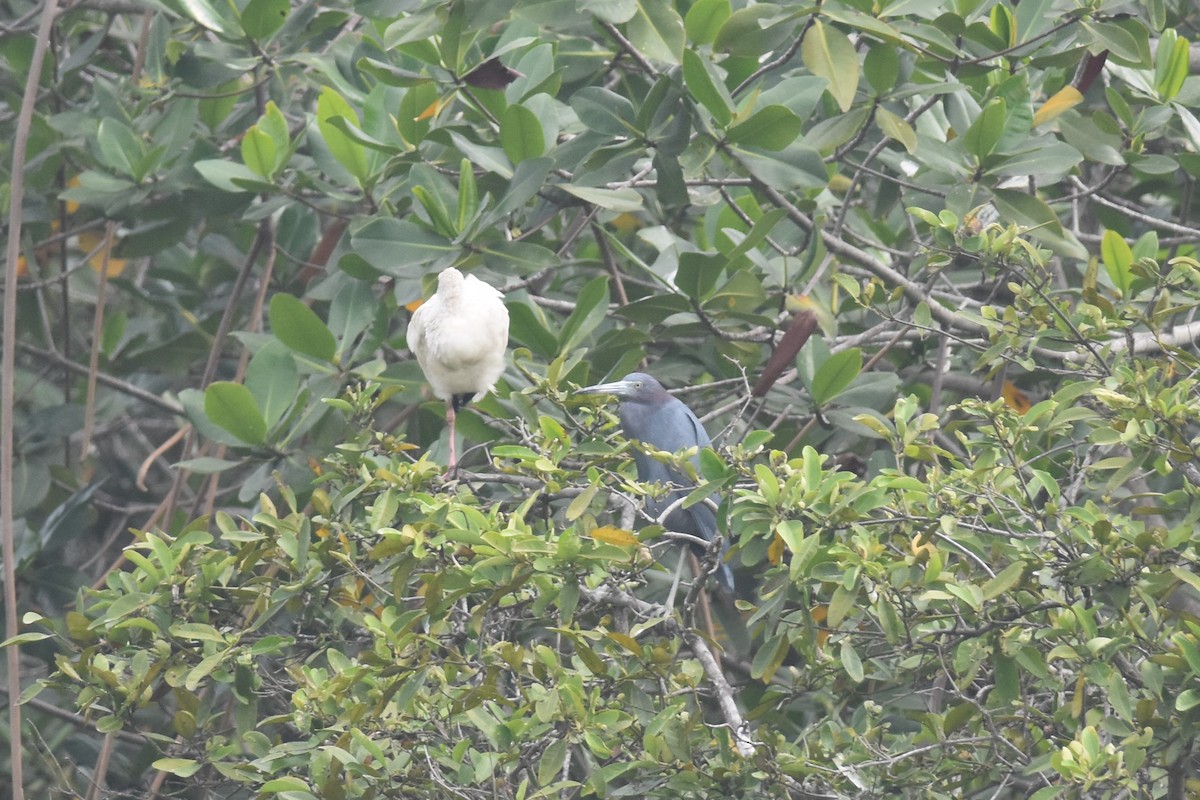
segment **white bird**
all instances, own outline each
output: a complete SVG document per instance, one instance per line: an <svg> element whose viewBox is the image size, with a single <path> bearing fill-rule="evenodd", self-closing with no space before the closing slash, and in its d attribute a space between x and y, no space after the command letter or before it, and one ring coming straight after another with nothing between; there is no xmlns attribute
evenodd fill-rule
<svg viewBox="0 0 1200 800"><path fill-rule="evenodd" d="M439 273L437 292L413 313L407 332L407 341L437 398L445 399L450 451L448 474L456 468L455 417L458 409L490 391L504 370L509 328L509 316L499 291L472 275L464 276L458 269L451 267Z"/></svg>

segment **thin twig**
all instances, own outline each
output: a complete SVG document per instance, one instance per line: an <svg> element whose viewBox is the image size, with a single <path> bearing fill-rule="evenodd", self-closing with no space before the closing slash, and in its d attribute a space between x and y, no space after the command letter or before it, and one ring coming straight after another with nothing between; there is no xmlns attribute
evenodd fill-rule
<svg viewBox="0 0 1200 800"><path fill-rule="evenodd" d="M13 493L14 489L14 396L18 267L25 195L24 186L27 147L43 64L59 0L46 0L42 8L41 17L28 69L25 86L14 134L12 165L10 170L8 239L6 253L3 310L3 352L0 356L0 532L3 563L6 638L12 638L19 633L16 583L15 534ZM14 645L6 648L8 704L8 734L10 742L10 779L13 800L24 800L24 787L20 697L21 693L20 648Z"/></svg>

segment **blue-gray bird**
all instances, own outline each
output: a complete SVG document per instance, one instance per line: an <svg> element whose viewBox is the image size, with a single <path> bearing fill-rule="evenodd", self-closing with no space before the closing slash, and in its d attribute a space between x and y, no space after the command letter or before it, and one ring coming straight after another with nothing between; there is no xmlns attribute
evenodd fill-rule
<svg viewBox="0 0 1200 800"><path fill-rule="evenodd" d="M659 450L674 453L693 447L704 448L712 443L701 422L688 406L668 393L656 379L645 373L632 373L618 381L590 386L577 391L582 394L610 394L620 398L619 415L623 432L627 438L641 442ZM655 519L673 503L687 495L692 481L678 469L662 463L635 449L634 454L639 480L648 483L671 484L680 487L662 497L647 500L646 512ZM688 508L676 508L663 523L667 530L688 534L710 542L718 536L715 511L706 503L700 502ZM731 594L734 589L733 573L723 558L728 548L727 541L721 552L722 560L716 575L719 585ZM693 454L691 461L698 466L698 456ZM711 498L715 505L720 499L715 493Z"/></svg>

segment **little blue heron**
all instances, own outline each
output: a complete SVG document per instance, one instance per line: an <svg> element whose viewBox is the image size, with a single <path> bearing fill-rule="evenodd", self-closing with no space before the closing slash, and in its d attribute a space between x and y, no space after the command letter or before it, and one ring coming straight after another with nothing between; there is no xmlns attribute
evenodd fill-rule
<svg viewBox="0 0 1200 800"><path fill-rule="evenodd" d="M712 443L701 422L688 406L668 393L656 379L644 373L632 373L618 381L582 388L576 393L591 394L610 394L620 398L619 415L622 429L627 438L641 442L659 450L674 453L693 447L704 448ZM679 469L660 462L636 448L634 454L639 481L668 484L676 487L664 497L647 500L646 508L649 515L655 519L689 493L688 487L692 482ZM715 512L706 502L699 502L686 509L678 504L663 522L665 529L694 536L710 542L718 536ZM728 543L722 549L720 566L716 574L719 585L731 594L734 589L733 573L724 559ZM691 462L698 466L698 455L691 455ZM713 494L711 500L717 504L720 498Z"/></svg>
<svg viewBox="0 0 1200 800"><path fill-rule="evenodd" d="M505 354L508 341L509 317L500 292L472 275L465 276L457 269L450 267L439 273L437 292L413 313L407 332L407 341L433 390L435 396L446 401L446 415L449 431L449 473L456 468L455 419L457 410L491 390L504 369Z"/></svg>

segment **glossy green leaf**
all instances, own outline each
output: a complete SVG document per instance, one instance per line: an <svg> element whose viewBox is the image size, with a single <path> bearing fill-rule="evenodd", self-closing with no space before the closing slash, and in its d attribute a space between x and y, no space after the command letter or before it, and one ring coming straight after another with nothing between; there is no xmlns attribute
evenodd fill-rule
<svg viewBox="0 0 1200 800"><path fill-rule="evenodd" d="M515 303L509 306L510 322L510 338L528 348L541 357L549 359L554 357L559 353L558 338L548 329L534 309L523 303Z"/></svg>
<svg viewBox="0 0 1200 800"><path fill-rule="evenodd" d="M795 34L795 23L781 18L781 7L772 3L758 3L736 10L723 22L713 41L713 51L752 58L756 58L774 49Z"/></svg>
<svg viewBox="0 0 1200 800"><path fill-rule="evenodd" d="M616 25L623 24L629 21L637 11L637 0L582 0L579 5L580 12L592 14L602 21Z"/></svg>
<svg viewBox="0 0 1200 800"><path fill-rule="evenodd" d="M1106 229L1102 235L1101 244L1101 257L1106 271L1113 284L1122 296L1127 296L1131 284L1133 280L1132 266L1134 260L1132 250L1121 235L1114 231Z"/></svg>
<svg viewBox="0 0 1200 800"><path fill-rule="evenodd" d="M687 37L695 44L709 44L714 41L722 26L732 14L731 0L697 0L687 11L684 20Z"/></svg>
<svg viewBox="0 0 1200 800"><path fill-rule="evenodd" d="M635 131L634 121L636 116L632 103L627 99L609 90L599 87L585 87L572 95L570 103L582 123L590 129L599 133L618 136L628 136Z"/></svg>
<svg viewBox="0 0 1200 800"><path fill-rule="evenodd" d="M609 297L608 276L600 276L588 282L581 290L575 302L575 308L564 324L559 336L559 352L565 354L580 346L583 342L607 316Z"/></svg>
<svg viewBox="0 0 1200 800"><path fill-rule="evenodd" d="M1032 195L1017 190L1003 189L993 189L993 200L1003 219L1028 227L1029 235L1045 244L1052 250L1061 255L1082 260L1088 259L1088 252L1071 232L1064 229L1052 209L1042 200Z"/></svg>
<svg viewBox="0 0 1200 800"><path fill-rule="evenodd" d="M885 135L903 145L910 155L916 152L918 142L916 132L905 119L883 108L879 108L876 112L876 119L879 126Z"/></svg>
<svg viewBox="0 0 1200 800"><path fill-rule="evenodd" d="M507 107L500 121L500 141L505 153L514 164L543 155L547 148L541 123L534 113L520 104L513 104Z"/></svg>
<svg viewBox="0 0 1200 800"><path fill-rule="evenodd" d="M845 390L862 370L862 354L860 348L849 348L833 354L817 369L812 381L812 398L815 405L822 406Z"/></svg>
<svg viewBox="0 0 1200 800"><path fill-rule="evenodd" d="M331 119L339 116L356 125L359 120L357 115L346 100L332 88L326 87L319 96L317 104L317 113L318 127L322 137L336 160L353 176L361 182L368 177L369 171L365 149L335 125L331 124Z"/></svg>
<svg viewBox="0 0 1200 800"><path fill-rule="evenodd" d="M750 674L753 679L769 682L782 664L785 657L790 650L787 637L782 633L776 633L767 639L756 651L750 667Z"/></svg>
<svg viewBox="0 0 1200 800"><path fill-rule="evenodd" d="M642 54L651 59L675 65L680 63L685 43L685 33L684 22L672 4L659 2L655 0L637 0L637 11L627 24L627 35L631 42Z"/></svg>
<svg viewBox="0 0 1200 800"><path fill-rule="evenodd" d="M1161 34L1156 54L1155 73L1155 88L1162 100L1169 101L1178 95L1189 73L1189 53L1190 49L1188 40L1178 36L1174 29L1169 29Z"/></svg>
<svg viewBox="0 0 1200 800"><path fill-rule="evenodd" d="M853 105L860 77L860 66L857 52L845 34L817 20L809 29L801 45L801 56L806 67L814 74L824 78L829 82L828 89L842 111L847 113Z"/></svg>
<svg viewBox="0 0 1200 800"><path fill-rule="evenodd" d="M244 8L241 15L241 25L246 34L253 39L260 41L268 39L283 26L287 19L290 9L290 0L250 0Z"/></svg>
<svg viewBox="0 0 1200 800"><path fill-rule="evenodd" d="M871 45L863 61L863 74L878 95L884 96L896 90L900 70L899 47L893 42L876 42Z"/></svg>
<svg viewBox="0 0 1200 800"><path fill-rule="evenodd" d="M796 140L803 127L803 122L787 107L780 105L770 105L759 110L748 119L731 127L727 134L727 139L733 144L775 151L782 150Z"/></svg>
<svg viewBox="0 0 1200 800"><path fill-rule="evenodd" d="M425 82L411 87L405 92L400 101L395 120L397 131L408 145L415 146L424 140L431 127L430 119L425 114L439 99L437 87L430 82Z"/></svg>
<svg viewBox="0 0 1200 800"><path fill-rule="evenodd" d="M220 6L214 5L207 0L179 0L179 5L183 8L184 12L201 25L217 33L232 35L238 32L238 24L227 14L233 7L228 5Z"/></svg>
<svg viewBox="0 0 1200 800"><path fill-rule="evenodd" d="M252 445L262 444L265 440L267 430L265 421L249 389L242 384L221 381L210 384L204 391L204 413L210 421L234 436L242 442Z"/></svg>
<svg viewBox="0 0 1200 800"><path fill-rule="evenodd" d="M97 129L97 142L99 146L99 154L104 164L117 172L138 180L142 179L137 167L145 153L141 142L131 128L122 122L112 117L105 117L100 123Z"/></svg>
<svg viewBox="0 0 1200 800"><path fill-rule="evenodd" d="M189 778L201 769L204 765L200 762L193 759L183 758L160 758L152 763L151 767L156 770L169 773L182 778Z"/></svg>
<svg viewBox="0 0 1200 800"><path fill-rule="evenodd" d="M572 195L586 202L617 213L633 212L641 209L643 205L641 196L637 191L630 189L611 189L563 184L560 188Z"/></svg>
<svg viewBox="0 0 1200 800"><path fill-rule="evenodd" d="M840 660L847 675L854 683L861 683L864 679L864 671L861 659L849 638L845 638L842 642L840 649Z"/></svg>
<svg viewBox="0 0 1200 800"><path fill-rule="evenodd" d="M683 76L688 89L694 98L709 111L717 125L723 127L729 124L732 118L733 101L724 85L717 77L710 63L691 49L686 49L683 54Z"/></svg>
<svg viewBox="0 0 1200 800"><path fill-rule="evenodd" d="M728 263L728 259L724 255L689 252L680 254L679 264L674 281L676 286L688 296L701 301L707 298L715 287L717 282Z"/></svg>
<svg viewBox="0 0 1200 800"><path fill-rule="evenodd" d="M991 154L1000 140L1004 133L1007 115L1007 107L1003 98L995 98L986 105L962 137L963 146L967 153L982 159Z"/></svg>
<svg viewBox="0 0 1200 800"><path fill-rule="evenodd" d="M272 298L268 308L268 317L273 335L292 350L322 361L331 362L336 352L336 342L328 327L308 306L294 296L284 293L277 293Z"/></svg>
<svg viewBox="0 0 1200 800"><path fill-rule="evenodd" d="M468 159L464 158L460 160L459 179L459 188L456 224L456 230L461 232L466 230L477 214L479 206L479 198L477 185L471 163Z"/></svg>
<svg viewBox="0 0 1200 800"><path fill-rule="evenodd" d="M243 161L247 167L261 177L269 179L273 174L277 156L275 145L270 136L256 125L249 128L243 135L241 145L241 153Z"/></svg>
<svg viewBox="0 0 1200 800"><path fill-rule="evenodd" d="M299 371L291 353L276 344L263 347L252 357L246 371L245 384L252 394L268 428L273 428L296 401L300 385Z"/></svg>
<svg viewBox="0 0 1200 800"><path fill-rule="evenodd" d="M448 239L410 221L390 218L376 218L351 235L355 252L376 269L386 274L418 281L425 271L424 265L443 257L451 257L459 251Z"/></svg>
<svg viewBox="0 0 1200 800"><path fill-rule="evenodd" d="M256 186L260 185L267 189L273 189L272 185L268 183L263 183L259 175L253 171L246 165L224 160L202 160L194 163L193 167L205 180L226 192L236 193L254 191Z"/></svg>
<svg viewBox="0 0 1200 800"><path fill-rule="evenodd" d="M988 601L1006 594L1019 583L1025 569L1024 563L1018 561L1010 564L994 577L990 579L982 588L983 598Z"/></svg>

